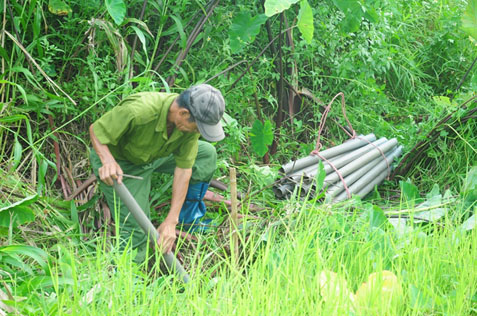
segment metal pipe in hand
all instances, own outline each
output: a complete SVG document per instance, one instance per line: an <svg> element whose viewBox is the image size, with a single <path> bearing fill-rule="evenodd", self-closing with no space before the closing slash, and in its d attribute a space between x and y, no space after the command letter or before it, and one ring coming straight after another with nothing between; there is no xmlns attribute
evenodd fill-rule
<svg viewBox="0 0 477 316"><path fill-rule="evenodd" d="M149 239L154 241L154 244L156 247L159 239L159 234L150 220L145 214L132 195L124 184L119 184L114 179L114 188L120 197L122 201L127 207L148 237ZM179 275L182 279L184 283L188 283L191 280L188 274L179 262L171 252L163 254L164 260L169 270L174 272Z"/></svg>

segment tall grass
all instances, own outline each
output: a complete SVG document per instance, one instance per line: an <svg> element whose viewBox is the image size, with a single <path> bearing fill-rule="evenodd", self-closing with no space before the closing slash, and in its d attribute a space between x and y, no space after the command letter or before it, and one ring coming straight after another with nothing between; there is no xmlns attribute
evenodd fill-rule
<svg viewBox="0 0 477 316"><path fill-rule="evenodd" d="M370 216L364 203L352 213L331 210L329 205L304 204L299 210L273 225L254 229L248 240L239 265L233 265L234 260L226 255L220 247L214 248L211 236L199 236L200 243L209 241L209 246L201 248L189 255L187 264L192 277L191 283L183 284L172 276L160 275L135 264L130 253L122 253L115 250L106 251L104 239L98 238L96 251L85 251L81 245L73 244L52 249L51 253L57 258L52 266L52 286L34 288L17 307L31 315L285 315L471 315L477 313L477 271L474 266L477 255L477 230L466 232L448 218L440 225L433 224L408 226L405 231L394 229L388 222L378 226ZM397 300L387 301L384 296L370 296L367 305L353 305L344 286L330 297L320 285L323 270L335 272L340 280L345 280L350 292L355 292L371 273L392 270L404 290ZM25 293L12 293L23 297Z"/></svg>

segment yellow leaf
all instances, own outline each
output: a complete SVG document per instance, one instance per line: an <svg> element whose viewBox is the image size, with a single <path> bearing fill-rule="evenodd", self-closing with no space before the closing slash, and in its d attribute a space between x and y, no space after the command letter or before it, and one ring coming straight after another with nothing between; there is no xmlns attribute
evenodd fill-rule
<svg viewBox="0 0 477 316"><path fill-rule="evenodd" d="M337 298L342 297L351 301L353 300L353 294L349 291L348 286L346 279L331 271L327 270L323 270L319 277L320 289L320 293L324 301L336 301Z"/></svg>
<svg viewBox="0 0 477 316"><path fill-rule="evenodd" d="M366 309L368 311L375 311L379 310L386 315L386 313L392 313L390 307L394 304L401 300L403 293L401 284L395 274L390 271L385 270L381 272L376 272L369 275L368 280L359 287L354 298L358 310L362 312Z"/></svg>
<svg viewBox="0 0 477 316"><path fill-rule="evenodd" d="M63 16L67 15L72 12L72 10L70 6L63 1L61 0L50 0L48 6L49 11L53 14L61 16Z"/></svg>

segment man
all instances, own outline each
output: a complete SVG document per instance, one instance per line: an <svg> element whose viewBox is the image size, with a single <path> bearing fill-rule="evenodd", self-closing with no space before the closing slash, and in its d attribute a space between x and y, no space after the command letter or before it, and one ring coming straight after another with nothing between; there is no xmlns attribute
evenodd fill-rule
<svg viewBox="0 0 477 316"><path fill-rule="evenodd" d="M149 194L151 187L151 177L153 172L161 172L173 174L172 198L169 213L158 229L160 237L159 244L164 253L170 252L176 238L175 229L179 222L189 224L201 218L205 213L205 205L202 200L205 194L216 167L216 150L211 144L199 140L200 134L208 141L218 141L224 139L224 133L220 123L225 107L224 99L220 91L207 84L200 84L186 90L180 94L152 92L142 92L129 96L91 125L89 129L93 147L90 158L94 172L101 181L99 187L104 194L120 232L122 249L132 236L131 248L139 248L135 261L139 262L145 259L147 237L127 208L114 193L113 180L124 183L149 218L150 216ZM136 177L127 177L122 175L131 175Z"/></svg>

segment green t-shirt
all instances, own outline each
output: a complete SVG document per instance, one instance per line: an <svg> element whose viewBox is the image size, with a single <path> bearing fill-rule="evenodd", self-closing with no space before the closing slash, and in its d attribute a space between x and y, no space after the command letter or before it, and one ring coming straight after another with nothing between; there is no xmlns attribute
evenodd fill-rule
<svg viewBox="0 0 477 316"><path fill-rule="evenodd" d="M111 110L98 119L93 125L93 130L100 143L107 145L114 157L119 160L126 160L138 165L149 163L158 158L174 155L176 166L180 168L191 168L197 157L199 133L183 132L175 128L169 139L166 126L168 110L178 94L153 92L141 92L127 97Z"/></svg>

